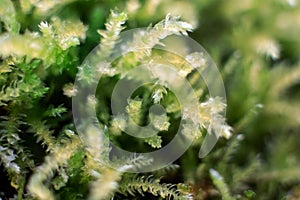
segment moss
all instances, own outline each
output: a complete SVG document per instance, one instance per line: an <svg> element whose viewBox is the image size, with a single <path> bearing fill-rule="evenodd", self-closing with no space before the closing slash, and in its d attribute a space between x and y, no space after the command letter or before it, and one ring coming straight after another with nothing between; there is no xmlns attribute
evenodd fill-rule
<svg viewBox="0 0 300 200"><path fill-rule="evenodd" d="M145 199L299 199L299 158L299 89L300 73L299 58L300 52L298 35L299 29L300 4L296 1L290 0L249 0L241 2L237 0L219 1L190 1L168 0L164 1L142 0L115 1L39 0L0 0L0 151L1 173L0 199ZM183 56L179 56L172 52L164 52L163 47L173 35L191 37L199 43L203 43L217 65L224 82L227 99L211 97L205 81L195 69L205 73L212 62L205 52L189 52L182 48L184 42L170 40L173 47L179 49ZM142 169L155 164L154 160L138 153L156 151L171 143L179 127L182 122L182 139L176 147L181 148L186 140L193 140L190 147L174 164L157 171L134 174L126 172ZM178 95L167 86L171 72L157 70L157 63L174 66L180 76L185 78L194 91L199 111L193 105L183 110ZM135 51L120 56L112 62L107 61L116 54L122 39L123 31L148 25L144 32L135 32L134 40L121 47ZM147 78L148 74L155 82L140 85L123 103L121 99L110 100L119 80L129 87L119 91L125 93ZM198 158L199 149L209 135L220 137L213 151L204 158ZM137 153L130 157L114 157L112 144ZM102 62L100 67L84 61L86 56L96 45L100 46L94 56ZM86 111L80 127L76 127L77 118L72 115L82 110ZM124 113L114 113L111 107L115 103L123 109ZM89 85L97 82L96 95L90 95ZM152 69L146 72L133 70L144 64ZM182 94L188 94L180 83L174 82L175 87L181 88ZM128 136L129 132L140 133L140 138ZM95 112L98 119L97 127L91 115ZM77 96L81 103L74 106L72 102ZM100 73L102 77L101 81L96 80ZM78 97L79 92L88 96ZM227 119L224 114L227 108ZM80 80L80 85L74 80Z"/></svg>

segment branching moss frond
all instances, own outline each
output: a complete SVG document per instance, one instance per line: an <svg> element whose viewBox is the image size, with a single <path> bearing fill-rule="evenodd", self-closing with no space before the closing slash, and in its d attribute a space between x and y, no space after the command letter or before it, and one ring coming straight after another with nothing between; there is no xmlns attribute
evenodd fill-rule
<svg viewBox="0 0 300 200"><path fill-rule="evenodd" d="M28 185L28 191L35 197L42 200L50 200L55 199L55 195L53 193L44 183L44 181L46 181L52 178L54 174L55 171L59 169L59 167L65 165L71 157L78 149L81 143L79 137L74 135L70 140L69 142L64 145L59 146L54 149L52 153L45 157L45 161L43 164L36 168L33 174L30 178Z"/></svg>
<svg viewBox="0 0 300 200"><path fill-rule="evenodd" d="M160 179L155 179L151 176L145 177L146 176L142 176L140 177L126 178L122 181L120 186L118 192L124 194L124 195L129 194L134 196L136 192L143 196L147 193L149 193L155 196L158 196L164 199L188 199L188 196L180 193L176 188L176 185L170 184L160 183Z"/></svg>

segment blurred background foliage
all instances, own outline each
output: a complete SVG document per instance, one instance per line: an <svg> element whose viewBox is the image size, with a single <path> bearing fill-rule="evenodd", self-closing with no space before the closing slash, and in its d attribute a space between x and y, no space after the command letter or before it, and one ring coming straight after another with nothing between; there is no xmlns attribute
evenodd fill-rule
<svg viewBox="0 0 300 200"><path fill-rule="evenodd" d="M79 20L87 27L85 40L81 41L79 46L71 50L65 57L71 56L77 53L78 59L65 64L62 70L61 78L53 80L60 73L58 69L51 68L52 72L44 81L50 89L52 95L47 95L41 103L40 107L50 104L57 106L64 104L69 112L71 109L70 99L64 98L60 89L65 84L74 80L76 69L91 50L99 43L100 37L96 30L102 29L111 9L125 10L128 14L127 29L147 26L151 23L155 24L169 13L181 16L181 19L192 24L195 30L189 35L207 50L219 68L225 84L227 96L227 121L233 128L233 137L229 140L219 140L217 145L207 158L201 159L197 158L199 146L194 144L175 164L180 168L163 173L163 182L184 183L183 187L187 187L189 192L197 199L286 199L293 200L300 199L300 59L300 2L296 0L225 0L194 0L188 1L164 0L131 0L125 1L109 0L105 1L91 0L82 1L70 0L14 0L13 4L16 11L16 18L20 25L11 25L12 30L20 28L20 32L25 34L27 30L37 31L41 21L48 21L54 16L62 20ZM63 126L70 123L71 115L69 113L61 118L55 119L44 116L41 120L47 120L53 130L58 134ZM8 199L14 193L14 189L10 185L5 171L1 172L0 196L4 199ZM0 8L0 19L8 17L6 5L2 4ZM36 152L35 157L43 157L39 149L31 149L31 152ZM1 115L5 115L9 111L1 104ZM0 32L6 33L5 23L1 23ZM50 109L53 115L65 111ZM138 195L126 198L131 199L144 198ZM1 74L6 70L2 59ZM39 90L39 83L35 83L33 90ZM14 113L16 118L22 120L23 116ZM39 65L38 61L33 61L31 66ZM26 130L26 125L20 124L21 129ZM3 119L2 122L12 120L11 115L9 119ZM117 194L116 198L124 198L121 194ZM31 111L30 116L39 116ZM42 158L36 159L37 163L41 163ZM68 185L70 191L74 182ZM68 188L62 192L68 193ZM43 78L43 71L39 76Z"/></svg>

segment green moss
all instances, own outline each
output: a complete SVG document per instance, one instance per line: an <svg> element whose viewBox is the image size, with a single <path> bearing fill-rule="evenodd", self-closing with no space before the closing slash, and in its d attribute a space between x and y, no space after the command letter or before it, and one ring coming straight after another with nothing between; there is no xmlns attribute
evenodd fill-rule
<svg viewBox="0 0 300 200"><path fill-rule="evenodd" d="M5 186L0 185L0 199L139 199L299 199L300 154L299 150L300 110L299 93L300 69L299 62L300 4L296 0L198 1L168 0L164 1L142 0L114 1L38 0L0 0L0 146L1 180ZM142 85L128 98L122 115L112 116L110 96L117 82L123 78L131 86L142 79L139 74L132 79L127 73L139 65L156 61L172 65L196 88L195 92L200 104L200 121L196 123L197 129L188 117L182 115L179 101L169 88L157 79L155 83ZM97 55L103 60L113 55L120 40L120 33L126 29L151 25L145 33L135 35L135 40L125 48L144 48L142 52L132 52L118 58L105 71L97 89L96 98L89 96L76 109L86 109L91 113L96 108L101 131L88 123L94 120L86 117L84 138L78 133L73 120L72 99L79 91L74 82L76 76L86 84L95 82L95 66L81 64L89 52L97 45L102 46ZM142 174L125 173L126 169L140 169L151 164L152 160L144 157L111 159L110 149L103 135L109 136L111 141L121 147L129 145L128 149L143 152L155 151L168 144L175 135L181 120L185 121L183 132L186 137L197 135L190 148L175 163L159 171ZM161 44L163 39L170 35L189 35L205 46L218 66L224 82L227 95L227 104L216 98L210 98L204 82L193 68L201 65L201 70L205 70L208 65L207 58L198 53L192 53L184 58L152 48ZM203 159L198 159L198 152L205 136L216 132L222 136L213 151ZM126 135L127 130L138 130L135 124L150 127L158 133L147 138L137 139ZM161 105L166 108L166 115L150 111L152 106ZM189 110L187 115L194 115L195 110ZM227 120L222 114L227 109ZM107 166L108 161L115 169Z"/></svg>

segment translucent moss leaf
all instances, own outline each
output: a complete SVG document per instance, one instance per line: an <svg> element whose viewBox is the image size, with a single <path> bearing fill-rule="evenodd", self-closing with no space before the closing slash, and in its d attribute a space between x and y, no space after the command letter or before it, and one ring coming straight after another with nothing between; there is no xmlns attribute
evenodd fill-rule
<svg viewBox="0 0 300 200"><path fill-rule="evenodd" d="M111 10L110 14L105 24L106 30L98 30L98 33L102 36L101 41L101 45L103 46L101 49L101 54L98 54L105 58L109 56L112 53L113 49L118 41L120 36L119 35L121 32L125 27L123 26L125 23L127 19L127 13L123 12L119 12L115 10Z"/></svg>
<svg viewBox="0 0 300 200"><path fill-rule="evenodd" d="M154 103L158 104L161 100L162 100L163 96L167 94L167 91L164 87L160 86L156 86L153 92L152 96Z"/></svg>
<svg viewBox="0 0 300 200"><path fill-rule="evenodd" d="M160 183L160 179L156 179L152 176L144 177L146 176L138 177L135 176L131 177L126 177L121 183L121 184L119 188L119 193L126 194L124 195L129 194L133 196L137 193L138 193L143 196L148 193L149 193L155 196L158 196L163 199L172 199L176 200L183 199L188 199L186 195L181 193L182 192L177 189L176 185L168 184L164 183Z"/></svg>
<svg viewBox="0 0 300 200"><path fill-rule="evenodd" d="M61 117L61 114L65 113L68 110L64 107L62 106L64 105L59 105L59 106L55 108L53 105L50 105L48 109L45 113L45 117L46 116Z"/></svg>
<svg viewBox="0 0 300 200"><path fill-rule="evenodd" d="M222 199L227 200L234 200L235 198L231 196L228 186L225 182L223 178L216 170L212 169L210 169L209 172L210 172L210 176L214 184L218 189L220 192L222 196Z"/></svg>
<svg viewBox="0 0 300 200"><path fill-rule="evenodd" d="M142 104L142 100L137 100L129 99L128 102L128 106L126 107L126 111L130 117L135 123L139 124L141 117Z"/></svg>
<svg viewBox="0 0 300 200"><path fill-rule="evenodd" d="M85 33L87 29L83 24L82 22L78 21L62 21L58 18L53 18L52 21L53 27L56 33L56 40L59 46L62 50L65 50L73 46L79 45L80 41L85 39Z"/></svg>
<svg viewBox="0 0 300 200"><path fill-rule="evenodd" d="M145 142L149 144L151 147L156 148L161 148L161 145L162 141L161 136L155 135L149 138L145 139Z"/></svg>
<svg viewBox="0 0 300 200"><path fill-rule="evenodd" d="M164 114L161 115L150 113L150 118L152 123L154 127L154 128L158 129L160 131L167 131L170 125L168 117Z"/></svg>

